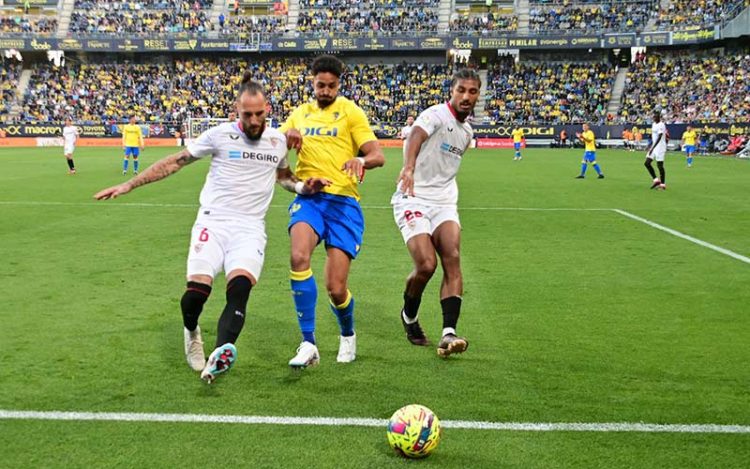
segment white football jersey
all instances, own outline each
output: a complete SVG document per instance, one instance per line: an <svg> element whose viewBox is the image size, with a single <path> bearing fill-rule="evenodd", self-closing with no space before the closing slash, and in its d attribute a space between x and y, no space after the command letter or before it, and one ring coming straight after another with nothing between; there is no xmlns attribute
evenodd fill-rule
<svg viewBox="0 0 750 469"><path fill-rule="evenodd" d="M255 141L248 139L240 129L238 122L227 122L207 130L187 146L188 153L197 158L212 156L210 168L200 195L201 212L207 212L263 220L271 201L277 176L277 169L288 168L286 136L274 128L266 127L260 139Z"/></svg>
<svg viewBox="0 0 750 469"><path fill-rule="evenodd" d="M75 126L64 126L62 132L65 146L71 146L75 144L78 133L78 128Z"/></svg>
<svg viewBox="0 0 750 469"><path fill-rule="evenodd" d="M659 143L652 151L666 151L667 147L667 143L666 126L664 122L652 123L652 145L657 139L659 135L663 135Z"/></svg>
<svg viewBox="0 0 750 469"><path fill-rule="evenodd" d="M459 122L447 102L430 107L422 112L415 122L414 126L418 126L426 132L428 137L421 147L417 156L414 174L414 193L416 197L430 204L443 205L456 205L458 198L458 187L455 179L459 169L463 154L470 145L473 137L473 130L468 122ZM404 197L399 186L393 199Z"/></svg>
<svg viewBox="0 0 750 469"><path fill-rule="evenodd" d="M409 136L412 130L413 124L412 126L406 125L408 126L404 126L401 130L401 138L403 139L407 139Z"/></svg>

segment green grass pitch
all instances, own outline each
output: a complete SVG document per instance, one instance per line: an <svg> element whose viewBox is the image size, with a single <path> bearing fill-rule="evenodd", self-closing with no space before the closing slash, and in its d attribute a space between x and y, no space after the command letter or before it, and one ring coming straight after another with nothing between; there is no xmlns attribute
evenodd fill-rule
<svg viewBox="0 0 750 469"><path fill-rule="evenodd" d="M404 282L411 265L388 204L401 163L399 150L388 150L386 168L369 172L362 188L367 228L360 258L354 263L349 284L357 301L358 359L348 366L335 363L339 332L323 293L323 249L315 251L313 266L320 287L317 336L322 357L321 366L292 374L286 364L300 340L288 284L287 206L293 196L279 188L267 217L268 243L263 277L251 294L245 328L238 342L239 359L232 371L208 387L184 363L180 306L189 236L208 163L200 161L171 177L113 201L93 202L94 192L122 180L120 149L77 149L75 156L79 174L70 177L60 148L0 150L0 254L4 267L0 275L0 410L178 413L276 416L385 418L405 403L420 403L432 408L441 419L504 422L627 422L750 425L750 265L611 211L582 209L620 209L744 256L750 256L750 200L747 189L749 162L715 157L698 158L690 170L676 152L667 155L667 191L652 191L641 153L602 150L597 154L607 179L577 180L582 150L527 149L521 162L512 161L512 151L470 150L465 157L459 177L465 295L459 329L471 342L466 354L442 361L432 348L416 348L406 342L398 317ZM745 467L750 458L750 435L553 432L525 432L449 429L432 457L419 462L401 460L388 449L384 428L123 422L0 420L3 449L0 467L415 467ZM434 342L440 332L439 271L424 295L420 319ZM201 320L207 352L213 344L225 281L219 278ZM147 148L141 159L144 167L174 149Z"/></svg>

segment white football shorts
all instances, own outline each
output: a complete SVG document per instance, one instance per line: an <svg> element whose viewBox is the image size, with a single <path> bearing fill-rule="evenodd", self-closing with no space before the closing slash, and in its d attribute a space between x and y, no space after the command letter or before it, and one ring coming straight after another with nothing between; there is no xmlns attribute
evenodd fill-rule
<svg viewBox="0 0 750 469"><path fill-rule="evenodd" d="M661 149L657 148L653 150L648 158L652 159L658 162L663 162L665 159L666 149Z"/></svg>
<svg viewBox="0 0 750 469"><path fill-rule="evenodd" d="M414 198L398 199L393 204L394 219L401 232L404 242L407 242L413 237L420 234L425 234L432 235L437 228L439 226L445 222L453 221L460 226L460 222L456 206L445 206L431 205Z"/></svg>
<svg viewBox="0 0 750 469"><path fill-rule="evenodd" d="M75 145L66 145L68 144L64 145L64 155L66 155L73 154L73 153L75 149Z"/></svg>
<svg viewBox="0 0 750 469"><path fill-rule="evenodd" d="M257 281L260 277L264 261L264 255L267 239L264 222L260 220L250 220L231 217L212 215L201 213L198 217L192 229L191 239L187 263L187 275L208 275L213 278L221 271L228 273L236 269L242 269L250 272Z"/></svg>

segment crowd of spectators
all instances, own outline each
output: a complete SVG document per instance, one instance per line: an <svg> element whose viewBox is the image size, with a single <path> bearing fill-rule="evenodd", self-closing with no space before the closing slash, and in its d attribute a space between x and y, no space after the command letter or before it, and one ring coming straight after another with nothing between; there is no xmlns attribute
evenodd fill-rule
<svg viewBox="0 0 750 469"><path fill-rule="evenodd" d="M56 18L41 16L34 16L13 14L9 16L0 16L0 34L13 33L43 35L49 35L53 33L57 30L58 22Z"/></svg>
<svg viewBox="0 0 750 469"><path fill-rule="evenodd" d="M503 15L491 12L481 14L455 14L450 21L450 30L456 32L461 32L487 34L491 32L501 31L512 32L516 31L518 27L518 17L514 15Z"/></svg>
<svg viewBox="0 0 750 469"><path fill-rule="evenodd" d="M557 124L580 123L604 123L607 118L606 109L610 99L615 75L615 69L607 64L595 63L514 63L513 58L505 58L491 64L488 72L487 99L485 110L491 120L496 122L536 124L540 123Z"/></svg>
<svg viewBox="0 0 750 469"><path fill-rule="evenodd" d="M71 64L59 67L49 64L37 64L32 71L32 78L25 96L21 119L35 122L60 121L70 114L79 122L98 122L123 119L132 113L147 122L180 120L189 114L195 117L225 117L233 107L241 74L247 70L266 87L273 117L280 121L286 118L294 107L314 97L308 74L309 61L300 59L252 60L223 58L214 60L204 59L190 59L164 63L142 64L123 63L115 64ZM409 114L415 115L425 108L445 100L450 85L448 66L403 63L398 65L350 65L342 79L341 94L355 101L366 111L373 122L403 122Z"/></svg>
<svg viewBox="0 0 750 469"><path fill-rule="evenodd" d="M297 22L297 30L303 34L356 33L395 33L436 32L438 25L438 0L364 0L355 3L345 0L301 0L299 16Z"/></svg>
<svg viewBox="0 0 750 469"><path fill-rule="evenodd" d="M529 14L529 29L534 32L560 32L565 33L574 32L579 33L609 31L633 31L643 29L651 17L657 15L659 0L635 0L625 1L603 0L592 2L578 0L573 2L567 0L556 2L538 2L530 7Z"/></svg>
<svg viewBox="0 0 750 469"><path fill-rule="evenodd" d="M342 93L359 104L373 121L387 123L404 122L409 114L415 116L423 110L435 104L445 101L449 94L450 80L449 66L408 63L404 62L396 65L360 65L350 66L342 84Z"/></svg>
<svg viewBox="0 0 750 469"><path fill-rule="evenodd" d="M18 82L22 69L22 63L14 59L7 59L3 56L0 56L0 122L4 122L12 109L12 107L16 101L16 90L18 86Z"/></svg>
<svg viewBox="0 0 750 469"><path fill-rule="evenodd" d="M671 55L649 54L643 60L633 64L628 72L619 120L624 122L645 123L656 110L662 112L666 121L671 123L692 122L750 122L750 56L742 54L733 55L697 57L686 55Z"/></svg>
<svg viewBox="0 0 750 469"><path fill-rule="evenodd" d="M662 8L656 20L656 27L691 26L696 26L716 24L730 19L742 10L742 8L750 6L750 1L746 0L671 0L667 8Z"/></svg>
<svg viewBox="0 0 750 469"><path fill-rule="evenodd" d="M489 65L485 110L490 121L506 123L548 124L625 122L635 124L647 123L654 111L661 111L668 122L750 122L750 55L696 56L677 54L664 55L650 53L639 56L628 72L621 111L617 117L607 115L616 68L606 63L535 62L517 63L511 58L502 58ZM176 59L159 63L71 63L58 67L48 63L34 65L30 82L23 100L20 119L33 122L61 121L69 115L81 122L100 122L112 119L121 120L133 113L148 122L176 121L190 115L197 117L225 117L233 107L240 77L246 69L267 89L272 117L282 122L294 107L313 98L308 72L309 60L297 58L250 60L235 58ZM341 94L357 102L367 113L373 123L393 124L445 100L449 93L450 66L403 62L399 64L350 64L342 78ZM1 64L2 115L7 114L14 97L21 66L6 59Z"/></svg>
<svg viewBox="0 0 750 469"><path fill-rule="evenodd" d="M58 67L48 63L34 65L32 72L32 77L25 94L21 120L34 122L61 121L68 116L73 116L82 123L98 123L113 117L122 119L133 113L148 121L169 120L171 113L173 69L163 64L135 64L123 63L117 64L71 63Z"/></svg>
<svg viewBox="0 0 750 469"><path fill-rule="evenodd" d="M208 15L212 0L179 1L175 0L141 0L133 2L77 0L70 19L69 32L73 34L90 34L113 35L129 34L133 35L174 34L188 33L192 35L203 34L213 29Z"/></svg>
<svg viewBox="0 0 750 469"><path fill-rule="evenodd" d="M218 19L220 33L225 36L233 35L231 36L243 37L248 34L254 33L267 34L278 34L286 32L288 28L288 17L285 15L254 15L232 16L228 18L222 13Z"/></svg>

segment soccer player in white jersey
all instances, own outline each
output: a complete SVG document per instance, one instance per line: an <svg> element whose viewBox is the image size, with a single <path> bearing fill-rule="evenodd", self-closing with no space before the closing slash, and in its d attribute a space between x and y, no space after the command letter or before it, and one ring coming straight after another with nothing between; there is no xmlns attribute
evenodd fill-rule
<svg viewBox="0 0 750 469"><path fill-rule="evenodd" d="M653 116L651 145L649 147L644 164L649 173L653 179L651 189L657 189L666 190L665 168L664 164L667 147L667 142L668 136L666 126L661 120L661 113L655 112ZM659 177L657 177L652 164L655 159L659 172Z"/></svg>
<svg viewBox="0 0 750 469"><path fill-rule="evenodd" d="M75 150L75 146L78 138L79 132L78 128L74 126L71 118L66 118L62 132L64 143L64 153L69 169L69 174L76 174L75 164L73 160L73 154Z"/></svg>
<svg viewBox="0 0 750 469"><path fill-rule="evenodd" d="M204 156L212 156L210 168L200 195L200 208L192 232L187 263L187 288L181 300L184 329L185 354L191 369L201 372L201 378L209 382L232 366L237 356L235 343L244 325L248 297L262 270L266 240L264 219L273 195L274 182L278 182L287 190L301 194L316 193L330 183L325 179L312 177L302 181L297 180L288 165L286 137L279 130L265 127L267 103L265 92L260 84L251 80L251 73L245 73L239 88L237 102L238 121L223 123L206 131L179 153L165 157L134 178L122 184L102 190L93 197L99 200L110 199L127 193L139 186L163 179ZM226 305L218 322L216 347L206 361L198 318L210 294L215 276L222 270L226 273Z"/></svg>
<svg viewBox="0 0 750 469"><path fill-rule="evenodd" d="M406 125L402 128L399 134L399 138L403 140L409 139L408 138L412 130L414 122L414 117L412 116L408 116L406 121Z"/></svg>
<svg viewBox="0 0 750 469"><path fill-rule="evenodd" d="M429 342L418 321L418 310L424 289L435 272L438 256L444 269L440 295L443 319L442 337L437 348L438 355L444 357L465 351L469 342L455 333L461 307L463 288L460 264L460 223L457 210L458 190L456 178L463 155L472 142L473 130L467 121L480 95L481 81L477 73L469 69L463 69L452 75L451 96L448 102L430 107L419 115L404 148L404 163L399 176L397 189L392 198L394 217L414 263L414 270L407 276L401 320L408 340L414 345L427 346Z"/></svg>

